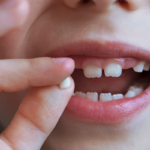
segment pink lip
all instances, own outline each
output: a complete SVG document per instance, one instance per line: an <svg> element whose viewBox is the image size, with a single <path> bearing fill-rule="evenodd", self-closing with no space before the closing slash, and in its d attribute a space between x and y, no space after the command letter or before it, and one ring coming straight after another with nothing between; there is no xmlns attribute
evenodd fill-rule
<svg viewBox="0 0 150 150"><path fill-rule="evenodd" d="M89 56L93 56L103 58L125 58L129 57L130 58L132 57L142 59L140 60L150 61L150 51L147 50L140 47L135 46L130 44L118 42L112 42L106 41L105 44L100 43L97 41L92 41L88 40L86 41L82 41L74 43L67 44L63 46L52 49L50 53L45 56L56 57L63 57L75 55Z"/></svg>
<svg viewBox="0 0 150 150"><path fill-rule="evenodd" d="M69 102L67 107L66 108L65 113L75 117L76 118L84 120L88 120L96 122L109 122L107 123L121 122L128 119L133 118L136 114L136 116L145 108L149 105L150 101L150 87L141 94L140 95L133 98L124 98L124 99L107 102L94 102L81 98L73 96L72 97ZM86 56L93 56L103 58L125 58L129 57L130 58L132 57L142 59L140 60L150 61L150 53L148 50L138 47L124 43L114 42L105 42L105 44L102 44L96 41L81 41L83 42L79 42L66 45L62 47L57 48L53 50L47 55L46 56L54 57L75 56L79 55Z"/></svg>
<svg viewBox="0 0 150 150"><path fill-rule="evenodd" d="M65 113L68 113L75 117L79 119L92 121L97 122L109 123L122 122L125 120L127 120L133 118L134 116L139 114L143 109L147 107L150 102L150 88L149 88L140 95L136 97L132 98L126 98L118 100L107 102L95 102L91 101L81 98L73 96L72 97L68 104L67 109L66 107Z"/></svg>

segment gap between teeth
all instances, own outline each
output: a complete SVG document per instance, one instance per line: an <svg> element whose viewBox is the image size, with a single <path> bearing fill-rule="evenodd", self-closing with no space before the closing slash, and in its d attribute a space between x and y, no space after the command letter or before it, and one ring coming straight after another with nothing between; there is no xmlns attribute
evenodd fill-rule
<svg viewBox="0 0 150 150"><path fill-rule="evenodd" d="M113 95L110 93L101 93L98 97L98 93L96 92L87 92L86 94L82 92L75 92L75 94L74 95L78 97L80 97L93 101L97 102L98 101L106 102L109 101L116 100L124 98L129 98L134 97L140 94L144 91L144 88L142 87L133 86L129 87L129 88L126 94L125 95L121 94L113 94Z"/></svg>
<svg viewBox="0 0 150 150"><path fill-rule="evenodd" d="M106 77L117 77L121 76L122 72L122 68L120 64L115 63L112 63L108 64L108 65L104 67L104 73ZM102 68L99 67L95 65L90 65L86 66L83 70L85 77L90 78L100 78L102 75ZM145 71L149 71L150 68L150 64L149 63L144 61L140 61L137 65L133 67L133 70L136 72L143 72L143 70Z"/></svg>

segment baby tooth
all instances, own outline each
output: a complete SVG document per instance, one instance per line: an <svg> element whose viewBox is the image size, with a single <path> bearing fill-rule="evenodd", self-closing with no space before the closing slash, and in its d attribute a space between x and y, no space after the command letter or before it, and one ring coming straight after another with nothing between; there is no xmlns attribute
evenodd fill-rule
<svg viewBox="0 0 150 150"><path fill-rule="evenodd" d="M112 63L108 65L104 68L105 76L108 77L110 76L115 77L119 77L122 73L122 68L119 64L115 63Z"/></svg>
<svg viewBox="0 0 150 150"><path fill-rule="evenodd" d="M85 93L81 92L75 92L75 96L83 98L85 98Z"/></svg>
<svg viewBox="0 0 150 150"><path fill-rule="evenodd" d="M125 96L126 98L135 97L136 95L137 94L133 91L128 91Z"/></svg>
<svg viewBox="0 0 150 150"><path fill-rule="evenodd" d="M149 63L145 63L144 67L144 71L149 71L149 66L150 68Z"/></svg>
<svg viewBox="0 0 150 150"><path fill-rule="evenodd" d="M96 78L96 77L100 78L102 75L102 69L94 65L88 65L90 66L86 66L83 70L85 77L90 78Z"/></svg>
<svg viewBox="0 0 150 150"><path fill-rule="evenodd" d="M123 94L114 94L112 97L113 100L122 99L124 97Z"/></svg>
<svg viewBox="0 0 150 150"><path fill-rule="evenodd" d="M70 78L71 77L67 77L66 79L62 81L59 85L61 89L64 89L69 87L71 83Z"/></svg>
<svg viewBox="0 0 150 150"><path fill-rule="evenodd" d="M113 100L112 99L112 94L110 93L101 93L100 96L100 101L104 102L109 101Z"/></svg>
<svg viewBox="0 0 150 150"><path fill-rule="evenodd" d="M87 92L85 96L86 99L97 102L98 100L98 93L97 92L91 93L92 92Z"/></svg>
<svg viewBox="0 0 150 150"><path fill-rule="evenodd" d="M134 67L133 68L135 72L143 72L144 67L145 63L145 61L142 61L140 62Z"/></svg>

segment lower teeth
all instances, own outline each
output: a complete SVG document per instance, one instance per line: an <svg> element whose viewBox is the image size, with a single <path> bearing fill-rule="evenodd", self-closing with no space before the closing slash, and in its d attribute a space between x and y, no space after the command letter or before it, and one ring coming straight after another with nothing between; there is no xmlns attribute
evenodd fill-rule
<svg viewBox="0 0 150 150"><path fill-rule="evenodd" d="M86 94L82 92L75 92L75 94L74 95L78 97L84 98L92 101L99 101L104 102L109 101L116 100L124 98L129 98L134 97L140 94L144 91L144 89L142 85L138 86L134 85L136 86L133 86L129 87L129 88L126 94L125 95L121 94L113 94L113 95L110 93L102 93L99 95L99 99L98 97L98 93L97 92L91 93L93 92L87 92Z"/></svg>

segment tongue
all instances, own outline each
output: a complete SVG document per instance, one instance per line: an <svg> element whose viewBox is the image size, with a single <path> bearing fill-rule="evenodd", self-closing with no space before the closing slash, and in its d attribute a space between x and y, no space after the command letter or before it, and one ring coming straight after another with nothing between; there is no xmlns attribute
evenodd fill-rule
<svg viewBox="0 0 150 150"><path fill-rule="evenodd" d="M102 93L109 93L115 94L120 93L125 94L130 85L134 85L132 84L136 82L135 81L140 77L140 74L134 72L133 69L131 69L123 70L123 71L121 76L116 78L114 77L106 77L103 74L101 78L86 78L83 73L83 70L79 69L76 69L72 75L73 78L75 82L75 91L78 91L86 93L87 92L98 92L99 94Z"/></svg>

